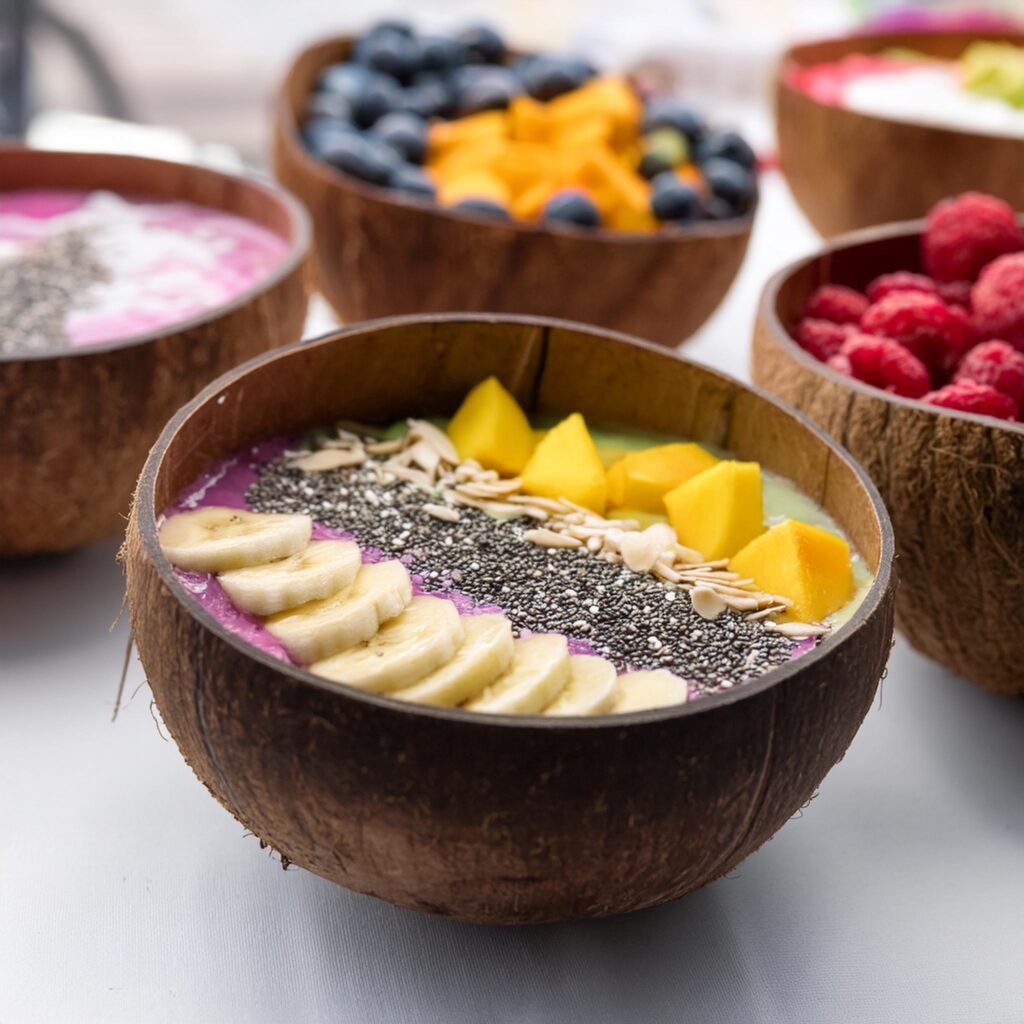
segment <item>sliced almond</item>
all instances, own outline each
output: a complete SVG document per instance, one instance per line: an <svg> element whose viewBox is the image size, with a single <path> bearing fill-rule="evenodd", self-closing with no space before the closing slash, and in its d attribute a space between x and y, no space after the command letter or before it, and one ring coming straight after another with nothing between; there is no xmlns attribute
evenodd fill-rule
<svg viewBox="0 0 1024 1024"><path fill-rule="evenodd" d="M458 465L460 461L458 453L450 439L445 433L429 421L416 419L409 419L408 424L410 437L421 439L434 449L441 459L453 465Z"/></svg>
<svg viewBox="0 0 1024 1024"><path fill-rule="evenodd" d="M290 464L294 467L306 472L320 472L359 465L365 461L365 453L361 450L356 451L331 448L325 448L293 460Z"/></svg>
<svg viewBox="0 0 1024 1024"><path fill-rule="evenodd" d="M707 620L714 620L725 611L727 607L725 600L717 593L708 587L699 586L690 591L691 604L698 615Z"/></svg>
<svg viewBox="0 0 1024 1024"><path fill-rule="evenodd" d="M828 625L797 622L777 623L769 621L765 623L765 630L780 633L792 638L805 638L819 636L826 634L830 631Z"/></svg>
<svg viewBox="0 0 1024 1024"><path fill-rule="evenodd" d="M432 476L438 468L441 457L435 447L424 441L417 441L407 450L410 461Z"/></svg>
<svg viewBox="0 0 1024 1024"><path fill-rule="evenodd" d="M451 522L458 522L461 517L459 512L455 509L449 506L432 503L426 503L421 507L425 513L440 520Z"/></svg>
<svg viewBox="0 0 1024 1024"><path fill-rule="evenodd" d="M544 528L526 530L523 537L533 543L550 548L575 548L581 546L581 541L573 537Z"/></svg>

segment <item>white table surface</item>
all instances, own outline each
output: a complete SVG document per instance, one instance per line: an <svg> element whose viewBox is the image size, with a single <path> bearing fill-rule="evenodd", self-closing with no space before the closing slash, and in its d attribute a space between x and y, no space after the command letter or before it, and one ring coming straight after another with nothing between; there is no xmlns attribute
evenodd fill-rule
<svg viewBox="0 0 1024 1024"><path fill-rule="evenodd" d="M114 541L66 555L0 567L0 1024L156 1022L340 1022L344 1024L574 1024L700 1022L723 1024L1022 1024L1024 1018L1024 704L986 695L897 643L881 693L849 752L808 807L729 877L673 905L613 920L513 929L464 926L419 915L344 891L299 869L284 870L199 786L172 743L160 737L139 663L131 662L127 692L139 691L112 726L110 716L127 635L125 621L112 630L123 590ZM765 273L815 242L779 183L770 181L752 255L728 301L687 353L743 375L754 299Z"/></svg>

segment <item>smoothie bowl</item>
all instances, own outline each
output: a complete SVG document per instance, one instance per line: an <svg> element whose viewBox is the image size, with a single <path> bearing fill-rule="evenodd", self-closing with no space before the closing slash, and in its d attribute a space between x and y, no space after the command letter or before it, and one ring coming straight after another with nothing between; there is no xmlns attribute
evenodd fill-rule
<svg viewBox="0 0 1024 1024"><path fill-rule="evenodd" d="M929 32L850 36L794 46L781 59L776 87L776 121L780 161L795 198L816 229L827 237L868 226L921 217L941 198L974 188L1002 197L1017 209L1024 208L1024 182L1017 170L1024 156L1024 33L994 32Z"/></svg>
<svg viewBox="0 0 1024 1024"><path fill-rule="evenodd" d="M387 22L358 38L329 39L302 52L288 72L278 104L275 128L275 165L280 180L306 203L314 217L320 287L345 322L418 311L481 310L565 317L631 332L673 347L694 332L720 303L744 258L757 199L756 158L737 133L710 126L694 108L666 97L646 97L626 77L601 74L583 59L546 54L512 55L495 34L476 29L451 37L431 37Z"/></svg>
<svg viewBox="0 0 1024 1024"><path fill-rule="evenodd" d="M0 150L0 298L4 323L0 346L0 558L64 550L119 532L127 513L132 487L151 443L168 416L218 374L269 347L300 337L307 302L306 259L309 242L308 220L302 208L281 190L257 181L200 168L128 156L62 153L9 148Z"/></svg>
<svg viewBox="0 0 1024 1024"><path fill-rule="evenodd" d="M756 382L803 411L843 444L874 478L893 518L901 583L897 601L897 625L917 649L986 689L1010 695L1024 694L1024 425L1024 231L1009 207L991 197L969 194L940 204L927 219L854 233L777 273L764 289L754 336L753 375Z"/></svg>
<svg viewBox="0 0 1024 1024"><path fill-rule="evenodd" d="M867 710L888 655L892 624L891 537L883 505L856 465L807 422L732 380L629 339L560 322L468 316L374 322L258 359L215 383L173 420L151 454L138 489L125 552L136 642L162 716L193 770L221 803L284 858L349 888L400 904L465 920L509 923L607 915L671 901L721 876L769 838L810 795L847 747Z"/></svg>

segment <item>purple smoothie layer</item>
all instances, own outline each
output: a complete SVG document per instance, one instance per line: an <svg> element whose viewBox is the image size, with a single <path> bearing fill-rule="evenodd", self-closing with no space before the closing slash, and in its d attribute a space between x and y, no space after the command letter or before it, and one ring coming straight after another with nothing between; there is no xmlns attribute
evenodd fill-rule
<svg viewBox="0 0 1024 1024"><path fill-rule="evenodd" d="M56 294L65 305L61 326L64 344L84 346L123 339L174 325L227 303L267 278L280 264L289 250L287 240L251 221L229 213L184 202L166 202L129 199L112 193L58 190L27 190L0 194L0 264L16 268L24 261L25 273L9 275L12 281L25 281L31 271L36 282L44 281L38 266L51 258L55 263L32 301L52 305ZM83 262L77 255L83 247L88 256L91 273L74 279ZM22 315L26 324L39 322L20 295ZM61 238L74 237L78 250L62 249ZM7 328L19 330L18 319ZM0 305L10 300L0 294Z"/></svg>

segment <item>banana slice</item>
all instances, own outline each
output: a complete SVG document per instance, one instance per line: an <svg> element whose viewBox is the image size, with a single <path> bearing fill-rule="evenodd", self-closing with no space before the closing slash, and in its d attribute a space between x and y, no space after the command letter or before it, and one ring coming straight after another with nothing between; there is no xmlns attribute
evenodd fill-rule
<svg viewBox="0 0 1024 1024"><path fill-rule="evenodd" d="M513 656L514 642L511 625L504 615L495 613L463 616L464 641L451 661L437 669L412 686L395 692L393 696L406 701L450 707L474 697L507 670Z"/></svg>
<svg viewBox="0 0 1024 1024"><path fill-rule="evenodd" d="M235 605L245 611L258 615L267 616L333 595L353 582L361 566L361 555L357 543L340 540L311 541L304 550L294 555L263 565L229 571L219 575L219 581Z"/></svg>
<svg viewBox="0 0 1024 1024"><path fill-rule="evenodd" d="M311 536L312 522L310 516L299 514L264 514L222 507L210 507L181 513L166 519L159 531L159 538L164 554L171 563L183 569L216 573L248 567L291 556L305 548Z"/></svg>
<svg viewBox="0 0 1024 1024"><path fill-rule="evenodd" d="M688 696L688 687L685 680L665 669L631 672L619 676L616 696L610 712L614 713L623 713L685 703Z"/></svg>
<svg viewBox="0 0 1024 1024"><path fill-rule="evenodd" d="M445 598L422 596L413 599L406 610L386 624L368 642L310 666L310 671L329 679L373 692L388 692L409 686L453 659L464 638L461 618L454 604Z"/></svg>
<svg viewBox="0 0 1024 1024"><path fill-rule="evenodd" d="M616 668L610 661L596 656L578 655L570 657L570 676L568 684L554 702L544 709L543 715L592 715L608 712L615 700L617 677Z"/></svg>
<svg viewBox="0 0 1024 1024"><path fill-rule="evenodd" d="M296 608L270 617L265 624L267 630L281 642L295 659L304 664L315 662L366 641L375 635L382 623L400 614L412 599L411 580L405 567L399 561L386 561L362 566L351 585L326 598L309 602Z"/></svg>
<svg viewBox="0 0 1024 1024"><path fill-rule="evenodd" d="M553 702L569 681L570 663L566 639L559 634L539 634L515 641L513 659L507 671L484 690L482 694L464 705L469 710L488 713L529 714L538 712Z"/></svg>

